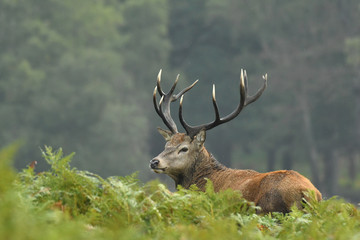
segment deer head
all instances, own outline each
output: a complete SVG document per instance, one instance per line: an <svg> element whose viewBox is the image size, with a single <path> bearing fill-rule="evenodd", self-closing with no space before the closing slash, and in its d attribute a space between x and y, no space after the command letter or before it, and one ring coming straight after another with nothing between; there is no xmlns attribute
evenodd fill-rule
<svg viewBox="0 0 360 240"><path fill-rule="evenodd" d="M215 113L215 119L211 122L206 124L202 124L198 126L190 126L184 120L182 111L184 94L192 88L198 82L196 81L191 85L181 91L177 94L173 94L180 75L178 75L169 93L165 94L162 90L160 85L161 79L161 69L157 79L157 85L154 90L153 95L153 101L156 112L160 116L164 123L170 130L157 129L165 139L166 143L164 151L150 161L150 168L157 173L164 173L170 176L177 182L180 178L189 177L188 173L193 170L200 155L209 155L205 149L204 144L206 137L206 131L234 119L242 111L244 107L256 101L261 95L265 89L267 84L267 75L263 76L264 82L263 86L252 96L247 96L248 84L246 71L241 70L240 81L240 101L236 109L232 112L224 117L220 117L215 95L215 85L213 85L212 100ZM179 133L175 123L171 116L170 107L170 103L175 101L180 98L179 114L180 122L187 133ZM156 97L157 91L161 97L159 103L157 103Z"/></svg>

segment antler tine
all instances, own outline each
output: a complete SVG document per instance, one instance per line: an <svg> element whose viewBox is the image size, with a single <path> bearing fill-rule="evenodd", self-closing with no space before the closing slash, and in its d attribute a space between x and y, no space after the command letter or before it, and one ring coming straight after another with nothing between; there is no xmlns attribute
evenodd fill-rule
<svg viewBox="0 0 360 240"><path fill-rule="evenodd" d="M176 125L174 129L174 127L171 123L167 121L167 118L161 110L162 109L162 105L164 100L164 97L165 95L162 96L159 102L159 106L158 107L156 97L157 85L154 89L153 97L153 101L154 107L157 113L161 118L166 126L173 132L177 132Z"/></svg>
<svg viewBox="0 0 360 240"><path fill-rule="evenodd" d="M241 69L241 73L242 71L243 73L244 82L245 88L246 93L248 89L248 83L247 74L246 70Z"/></svg>
<svg viewBox="0 0 360 240"><path fill-rule="evenodd" d="M266 88L267 86L267 74L263 75L262 77L264 80L264 82L261 88L252 96L248 96L245 105L248 105L257 100L262 94Z"/></svg>
<svg viewBox="0 0 360 240"><path fill-rule="evenodd" d="M212 97L213 105L215 113L215 119L212 123L199 125L200 126L191 126L188 124L186 122L183 117L182 109L183 107L183 101L184 95L181 96L179 108L179 118L180 122L185 130L188 136L193 137L201 130L203 129L207 130L210 129L209 127L221 121L217 104L216 100L215 91L215 85L213 85Z"/></svg>
<svg viewBox="0 0 360 240"><path fill-rule="evenodd" d="M155 88L154 87L153 98L153 103L156 111L159 116L160 116L164 123L169 129L172 133L177 133L178 131L175 123L171 116L170 105L171 102L175 101L183 94L192 88L197 82L196 80L193 84L186 88L182 90L179 94L175 95L173 95L173 93L176 87L177 83L179 79L179 75L177 75L176 79L170 90L167 94L163 92L160 85L161 81L161 76L162 70L160 70L157 79L157 84ZM156 96L156 92L158 92L161 97L161 98L158 105L157 103Z"/></svg>
<svg viewBox="0 0 360 240"><path fill-rule="evenodd" d="M156 93L158 88L156 85L153 92L153 101L154 107L156 111L158 114L159 115L160 115L160 111L158 105L157 106Z"/></svg>
<svg viewBox="0 0 360 240"><path fill-rule="evenodd" d="M219 125L227 122L235 118L241 112L244 107L250 104L258 99L261 95L265 89L267 85L267 75L264 75L263 78L265 81L262 87L258 90L256 94L252 96L248 96L247 93L248 84L246 71L241 68L240 83L240 102L237 108L232 112L226 116L222 118L220 118L218 107L216 102L215 91L215 85L213 85L212 97L213 105L215 113L215 120L209 123L196 126L191 126L187 124L183 118L182 110L183 96L181 97L179 111L179 115L180 121L187 133L190 137L194 137L197 133L203 129L209 130Z"/></svg>
<svg viewBox="0 0 360 240"><path fill-rule="evenodd" d="M215 84L213 84L212 98L214 110L215 112L215 121L216 121L220 120L220 116L216 100L215 91Z"/></svg>
<svg viewBox="0 0 360 240"><path fill-rule="evenodd" d="M179 107L179 119L181 124L184 128L188 135L192 128L187 124L183 118L182 113L182 108L184 95L181 95Z"/></svg>
<svg viewBox="0 0 360 240"><path fill-rule="evenodd" d="M165 94L162 90L160 85L161 79L162 69L160 69L160 70L157 77L157 88L160 95L161 96L165 95Z"/></svg>
<svg viewBox="0 0 360 240"><path fill-rule="evenodd" d="M248 83L246 73L247 72L242 69L241 68L240 83L240 103L237 109L240 112L245 104L246 99L247 95L247 87Z"/></svg>
<svg viewBox="0 0 360 240"><path fill-rule="evenodd" d="M177 100L179 97L183 95L188 91L194 86L195 86L195 84L200 80L197 80L189 86L184 89L177 94L178 95L173 96L174 100L173 101Z"/></svg>
<svg viewBox="0 0 360 240"><path fill-rule="evenodd" d="M173 85L170 90L168 94L172 96L175 89L178 81L179 79L180 74L178 74Z"/></svg>

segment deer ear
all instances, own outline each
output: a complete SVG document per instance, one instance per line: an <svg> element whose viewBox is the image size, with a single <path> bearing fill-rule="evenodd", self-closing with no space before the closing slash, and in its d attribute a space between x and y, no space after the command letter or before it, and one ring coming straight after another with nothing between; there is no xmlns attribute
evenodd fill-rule
<svg viewBox="0 0 360 240"><path fill-rule="evenodd" d="M172 135L173 135L171 131L166 130L159 128L158 129L159 133L163 136L166 141L169 141L170 140Z"/></svg>
<svg viewBox="0 0 360 240"><path fill-rule="evenodd" d="M206 133L205 129L202 129L201 131L194 136L194 139L197 143L200 148L204 143L206 138Z"/></svg>

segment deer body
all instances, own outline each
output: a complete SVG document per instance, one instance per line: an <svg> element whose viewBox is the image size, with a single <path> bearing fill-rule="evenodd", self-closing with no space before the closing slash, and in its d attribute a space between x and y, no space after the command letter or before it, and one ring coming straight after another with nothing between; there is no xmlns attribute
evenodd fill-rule
<svg viewBox="0 0 360 240"><path fill-rule="evenodd" d="M166 142L164 151L150 161L150 168L157 173L165 173L175 181L175 186L180 185L185 188L188 188L194 184L201 190L205 190L205 186L207 179L212 180L215 192L231 189L240 191L245 199L253 202L262 209L258 213L277 212L288 213L294 204L301 209L305 192L310 190L315 192L317 200L321 200L321 194L308 179L295 171L289 170L283 170L265 173L259 173L253 170L244 170L228 168L217 161L207 150L204 145L206 137L206 131L216 126L232 119L238 115L244 106L253 102L260 96L265 87L261 89L252 97L248 97L246 93L247 89L246 73L241 75L241 98L239 106L234 112L223 118L220 118L217 107L215 97L215 90L213 90L213 103L216 115L216 119L212 123L201 125L197 127L192 127L186 124L182 117L182 100L181 98L179 111L180 121L188 133L178 133L175 123L173 121L169 110L170 102L174 101L194 86L195 83L181 92L177 95L172 95L177 81L176 81L169 94L164 94L160 88L160 71L157 86L154 92L154 101L155 109L168 127L170 131L158 129L161 135L165 138ZM162 96L158 107L156 103L155 95L157 87ZM165 107L165 112L162 111L162 103Z"/></svg>

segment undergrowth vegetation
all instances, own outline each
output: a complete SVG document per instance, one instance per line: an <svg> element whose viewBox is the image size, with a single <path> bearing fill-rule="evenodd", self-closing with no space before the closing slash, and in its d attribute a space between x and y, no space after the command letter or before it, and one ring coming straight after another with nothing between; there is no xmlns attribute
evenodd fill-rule
<svg viewBox="0 0 360 240"><path fill-rule="evenodd" d="M16 150L16 146L12 145L0 151L0 239L192 239L356 239L360 239L360 212L355 206L340 199L334 198L320 202L311 201L307 203L303 211L295 209L289 214L255 215L256 206L242 199L239 193L230 190L215 194L211 182L208 182L206 192L198 191L195 187L189 190L181 189L173 194L164 185L156 181L143 184L138 181L135 174L127 177L112 177L105 179L95 174L69 167L73 155L63 156L61 149L54 151L46 146L42 156L51 167L48 171L35 174L33 164L17 174L11 167L11 160Z"/></svg>

